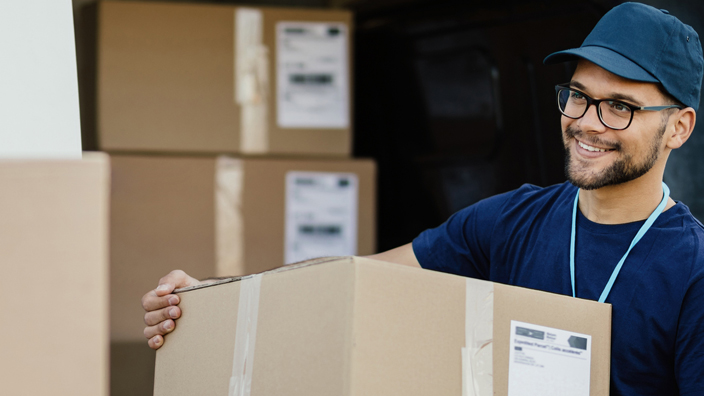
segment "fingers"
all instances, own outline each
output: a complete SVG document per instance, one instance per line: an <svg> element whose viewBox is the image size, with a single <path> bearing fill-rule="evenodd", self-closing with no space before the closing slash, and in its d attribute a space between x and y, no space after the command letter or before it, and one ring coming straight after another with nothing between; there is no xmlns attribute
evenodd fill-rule
<svg viewBox="0 0 704 396"><path fill-rule="evenodd" d="M157 335L147 341L150 348L156 350L162 346L164 340L162 336Z"/></svg>
<svg viewBox="0 0 704 396"><path fill-rule="evenodd" d="M171 293L174 289L179 288L197 285L202 283L196 279L191 277L181 270L174 270L159 280L159 286L155 289L155 293L159 296L163 296Z"/></svg>
<svg viewBox="0 0 704 396"><path fill-rule="evenodd" d="M167 321L163 322L158 325L145 327L144 332L145 337L148 339L148 345L153 349L157 349L164 345L164 336L169 333L173 331L175 327L175 323L172 319Z"/></svg>
<svg viewBox="0 0 704 396"><path fill-rule="evenodd" d="M196 279L191 277L181 270L176 270L171 272L159 280L159 284L157 288L145 294L142 299L142 306L147 311L151 311L164 308L165 307L179 304L180 300L178 296L169 294L177 288L192 286L202 283Z"/></svg>
<svg viewBox="0 0 704 396"><path fill-rule="evenodd" d="M175 322L172 320L167 320L156 325L150 326L145 327L144 332L145 337L151 341L155 336L163 336L173 331L175 327Z"/></svg>
<svg viewBox="0 0 704 396"><path fill-rule="evenodd" d="M144 316L144 321L147 326L153 326L170 319L175 320L181 316L181 312L180 308L176 306L174 306L147 312Z"/></svg>
<svg viewBox="0 0 704 396"><path fill-rule="evenodd" d="M144 334L148 341L148 345L153 349L158 349L163 345L164 341L163 336L173 331L175 327L175 321L181 314L179 307L170 307L158 311L150 312L145 315L145 322L147 325L144 330Z"/></svg>
<svg viewBox="0 0 704 396"><path fill-rule="evenodd" d="M142 305L144 309L148 312L161 309L166 307L178 305L180 302L180 297L177 295L170 294L163 296L158 296L156 289L149 292L143 296L142 301Z"/></svg>
<svg viewBox="0 0 704 396"><path fill-rule="evenodd" d="M142 298L142 305L146 312L144 318L146 326L143 333L148 340L148 345L153 349L159 349L164 343L164 336L174 330L175 326L175 320L181 316L181 310L177 306L180 302L180 297L172 293L175 289L185 287L197 285L202 283L196 279L191 277L181 270L175 270L160 279L158 287L145 294Z"/></svg>

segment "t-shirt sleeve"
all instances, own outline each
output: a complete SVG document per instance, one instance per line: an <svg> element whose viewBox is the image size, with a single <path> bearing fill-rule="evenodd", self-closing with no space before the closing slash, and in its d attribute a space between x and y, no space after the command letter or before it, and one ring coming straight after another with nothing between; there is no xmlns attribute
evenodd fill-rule
<svg viewBox="0 0 704 396"><path fill-rule="evenodd" d="M510 192L491 197L461 210L454 214L444 223L438 227L424 231L412 242L413 250L422 268L476 278L488 280L490 269L489 255L492 232L502 209L516 192Z"/></svg>
<svg viewBox="0 0 704 396"><path fill-rule="evenodd" d="M704 260L704 254L700 246L699 254L694 256L696 270L692 277L687 289L681 309L677 335L675 365L675 371L681 395L704 395Z"/></svg>

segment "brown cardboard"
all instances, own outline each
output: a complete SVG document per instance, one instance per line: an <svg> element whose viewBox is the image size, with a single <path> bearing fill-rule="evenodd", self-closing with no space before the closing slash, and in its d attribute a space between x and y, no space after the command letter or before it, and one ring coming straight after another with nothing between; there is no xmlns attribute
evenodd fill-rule
<svg viewBox="0 0 704 396"><path fill-rule="evenodd" d="M108 234L109 162L106 155L88 154L82 160L0 161L0 292L0 395L108 396Z"/></svg>
<svg viewBox="0 0 704 396"><path fill-rule="evenodd" d="M293 160L254 158L229 159L237 165L242 179L237 188L241 193L241 205L232 204L230 216L239 219L242 225L240 232L228 235L222 243L226 246L239 246L240 260L237 265L220 265L218 259L216 198L218 194L216 179L220 159L204 157L180 157L112 155L113 175L111 217L111 337L113 341L143 341L143 311L139 302L142 296L157 285L158 280L172 270L180 269L199 279L214 276L234 276L260 272L284 264L285 174L292 170L306 171L351 172L359 176L358 239L358 255L375 254L375 164L369 160Z"/></svg>
<svg viewBox="0 0 704 396"><path fill-rule="evenodd" d="M250 152L240 146L241 109L235 98L235 56L235 13L238 8L233 6L111 1L102 1L98 9L97 110L98 145L102 150L116 152L226 153L349 156L351 152L351 126L343 129L303 129L278 127L276 119L276 49L275 26L277 21L343 22L351 29L352 17L349 11L273 8L256 8L263 12L263 42L268 51L268 120L268 148L263 151ZM348 50L349 70L351 76L351 50ZM352 48L351 31L348 38L348 48Z"/></svg>
<svg viewBox="0 0 704 396"><path fill-rule="evenodd" d="M465 345L465 304L468 282L488 283L455 276L361 258L348 257L291 269L264 273L261 281L252 372L251 395L462 395L462 373L461 350ZM232 370L242 281L236 279L232 282L183 291L180 298L184 315L157 354L155 381L155 396L200 394L227 395ZM506 395L510 320L518 320L592 335L591 395L608 395L609 387L611 305L510 286L494 284L493 333L494 395Z"/></svg>

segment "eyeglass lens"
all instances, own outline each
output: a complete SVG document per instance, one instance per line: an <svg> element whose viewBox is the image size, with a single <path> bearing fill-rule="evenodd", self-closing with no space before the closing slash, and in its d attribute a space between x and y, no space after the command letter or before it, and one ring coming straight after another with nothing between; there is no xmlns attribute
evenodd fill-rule
<svg viewBox="0 0 704 396"><path fill-rule="evenodd" d="M601 120L606 126L615 129L622 129L627 127L630 123L632 112L628 106L621 102L613 100L604 100L599 103L598 113ZM581 118L586 112L590 101L583 93L566 88L558 91L558 104L562 113L571 118Z"/></svg>

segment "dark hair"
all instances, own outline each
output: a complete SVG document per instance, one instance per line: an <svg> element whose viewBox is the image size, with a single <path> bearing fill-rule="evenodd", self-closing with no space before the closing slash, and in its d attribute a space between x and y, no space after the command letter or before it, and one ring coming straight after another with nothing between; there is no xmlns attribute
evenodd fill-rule
<svg viewBox="0 0 704 396"><path fill-rule="evenodd" d="M666 104L671 105L676 105L680 106L684 108L688 107L678 100L668 92L665 88L661 83L657 83L656 86L658 90L662 95L665 98Z"/></svg>

